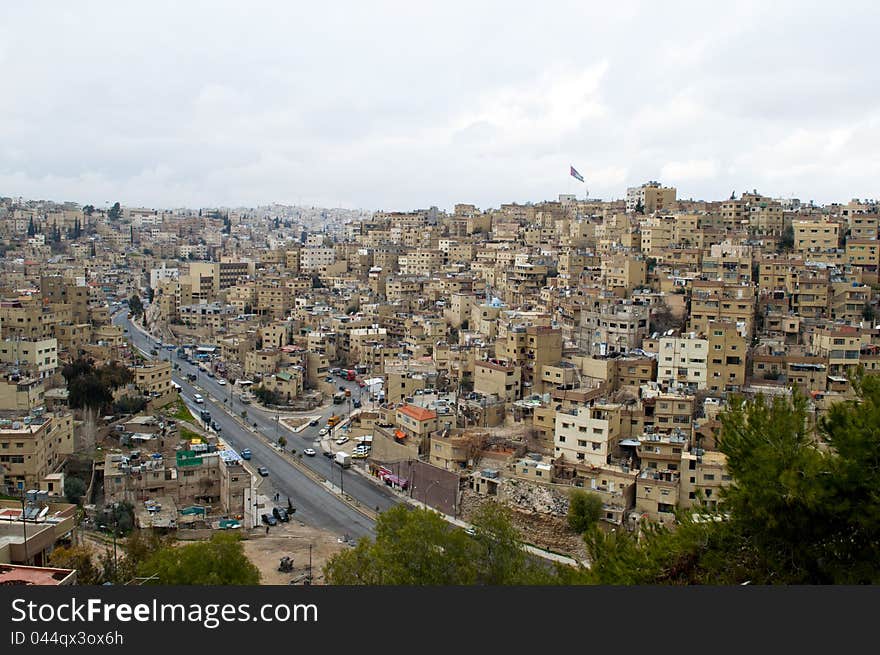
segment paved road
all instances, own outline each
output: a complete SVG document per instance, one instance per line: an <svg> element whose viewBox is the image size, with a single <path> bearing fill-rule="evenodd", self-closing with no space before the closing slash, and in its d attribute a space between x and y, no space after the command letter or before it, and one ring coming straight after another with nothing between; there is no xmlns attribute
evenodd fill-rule
<svg viewBox="0 0 880 655"><path fill-rule="evenodd" d="M322 417L319 426L306 428L298 434L275 422L275 413L264 411L252 405L243 405L228 384L221 386L216 379L199 372L195 383L190 383L185 374L197 372L197 367L178 359L174 352L158 349L160 358L179 364L180 370L172 372L174 381L179 384L187 404L194 408L193 394L201 393L205 400L204 406L221 427L223 439L236 449L250 448L253 454L252 465L268 467L273 485L280 494L284 505L288 495L297 510L296 517L305 523L357 538L373 532L374 522L334 495L283 458L266 440L276 441L276 435L284 434L288 440L287 448L302 452L303 448L312 447L319 453L316 457L302 457L302 463L337 487L341 485L346 493L367 507L382 511L401 501L392 492L372 483L357 473L342 470L320 454L320 445L315 445L319 431L329 416L347 405L335 405L304 414ZM124 311L114 316L113 323L128 329L129 341L148 356L155 344L128 320ZM247 424L252 427L256 422L258 434L241 426L231 413L239 415L242 409L247 409ZM358 384L338 381L352 389L353 398L362 392Z"/></svg>

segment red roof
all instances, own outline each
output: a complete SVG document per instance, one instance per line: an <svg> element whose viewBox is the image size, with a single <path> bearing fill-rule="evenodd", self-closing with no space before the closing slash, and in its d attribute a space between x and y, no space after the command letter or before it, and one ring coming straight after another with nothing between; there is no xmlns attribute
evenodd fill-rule
<svg viewBox="0 0 880 655"><path fill-rule="evenodd" d="M398 411L418 421L425 421L435 419L437 418L437 413L433 411L414 405L407 404L399 408Z"/></svg>

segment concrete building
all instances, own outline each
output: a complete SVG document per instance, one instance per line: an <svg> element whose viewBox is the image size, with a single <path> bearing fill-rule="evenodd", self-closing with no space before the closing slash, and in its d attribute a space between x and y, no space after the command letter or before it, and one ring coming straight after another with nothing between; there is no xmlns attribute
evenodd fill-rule
<svg viewBox="0 0 880 655"><path fill-rule="evenodd" d="M616 404L597 404L591 407L557 412L555 417L554 452L556 457L570 463L580 463L592 466L603 466L608 463L610 455L614 450L621 434L621 406Z"/></svg>
<svg viewBox="0 0 880 655"><path fill-rule="evenodd" d="M3 482L5 487L4 493L18 497L24 490L42 487L41 483L49 475L57 471L68 455L74 453L73 426L73 417L68 413L49 414L34 409L32 413L18 420L0 419L0 464L5 472Z"/></svg>

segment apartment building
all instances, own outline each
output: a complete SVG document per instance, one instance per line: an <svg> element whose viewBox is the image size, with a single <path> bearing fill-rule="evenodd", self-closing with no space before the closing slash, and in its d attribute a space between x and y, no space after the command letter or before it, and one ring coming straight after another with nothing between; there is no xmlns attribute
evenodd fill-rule
<svg viewBox="0 0 880 655"><path fill-rule="evenodd" d="M823 328L814 332L811 337L812 353L827 358L829 375L836 376L846 376L854 372L859 363L862 340L859 330L853 327L844 326L837 328Z"/></svg>
<svg viewBox="0 0 880 655"><path fill-rule="evenodd" d="M598 403L590 407L583 407L556 413L554 431L554 455L565 462L572 463L579 463L591 466L602 466L606 465L620 438L621 430L621 405L615 404Z"/></svg>
<svg viewBox="0 0 880 655"><path fill-rule="evenodd" d="M560 329L537 325L522 326L518 325L513 327L507 334L506 343L500 339L496 346L499 357L505 359L509 364L522 368L522 381L523 393L544 393L544 387L541 375L542 366L555 364L562 359L562 338Z"/></svg>
<svg viewBox="0 0 880 655"><path fill-rule="evenodd" d="M801 254L824 252L830 250L836 250L840 244L840 224L830 220L793 220L792 225L794 236L794 249Z"/></svg>
<svg viewBox="0 0 880 655"><path fill-rule="evenodd" d="M709 321L707 328L708 350L706 389L714 393L739 391L745 383L746 375L746 360L748 344L746 340L738 331L735 324L729 321Z"/></svg>
<svg viewBox="0 0 880 655"><path fill-rule="evenodd" d="M693 332L688 335L674 335L660 337L658 348L657 382L671 386L684 385L699 389L707 389L709 341L704 338L698 338Z"/></svg>
<svg viewBox="0 0 880 655"><path fill-rule="evenodd" d="M640 204L645 214L649 214L664 210L670 210L676 202L676 189L672 187L663 187L659 182L649 181L637 187L628 187L626 198L626 212L634 212Z"/></svg>
<svg viewBox="0 0 880 655"><path fill-rule="evenodd" d="M601 266L601 283L604 289L627 294L633 290L645 286L647 279L647 264L644 259L627 254L618 253L602 259Z"/></svg>
<svg viewBox="0 0 880 655"><path fill-rule="evenodd" d="M35 340L13 339L6 339L0 342L0 363L12 364L30 372L42 379L52 376L58 370L58 340L53 338Z"/></svg>
<svg viewBox="0 0 880 655"><path fill-rule="evenodd" d="M145 395L158 396L163 396L171 391L172 365L170 361L161 361L153 363L137 366L132 369L134 376L133 382L138 390Z"/></svg>
<svg viewBox="0 0 880 655"><path fill-rule="evenodd" d="M69 413L47 413L36 407L29 414L18 419L0 419L0 465L4 470L3 482L5 495L20 496L24 490L45 487L44 482L48 475L57 471L68 455L74 453L73 418Z"/></svg>
<svg viewBox="0 0 880 655"><path fill-rule="evenodd" d="M581 311L581 324L578 336L578 346L588 354L602 356L614 353L625 353L641 346L643 340L648 334L650 318L650 309L649 305L629 300L612 299L606 298L597 300Z"/></svg>
<svg viewBox="0 0 880 655"><path fill-rule="evenodd" d="M657 522L663 525L675 523L674 512L681 496L681 464L682 454L688 449L688 441L686 437L674 432L670 434L647 434L640 438L636 451L642 468L636 480L635 508L642 518Z"/></svg>
<svg viewBox="0 0 880 655"><path fill-rule="evenodd" d="M511 365L497 360L489 361L474 362L474 391L487 396L496 396L506 402L511 402L522 397L521 380L521 370L519 366Z"/></svg>

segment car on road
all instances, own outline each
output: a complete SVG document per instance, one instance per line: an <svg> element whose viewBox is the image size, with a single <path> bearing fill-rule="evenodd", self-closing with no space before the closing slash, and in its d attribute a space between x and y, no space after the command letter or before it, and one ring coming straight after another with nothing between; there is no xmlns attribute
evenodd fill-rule
<svg viewBox="0 0 880 655"><path fill-rule="evenodd" d="M211 426L214 431L219 433L222 429L220 425L215 421L213 421Z"/></svg>
<svg viewBox="0 0 880 655"><path fill-rule="evenodd" d="M195 381L197 379L197 375L193 373L189 373L188 375L187 373L187 379L191 381Z"/></svg>
<svg viewBox="0 0 880 655"><path fill-rule="evenodd" d="M364 381L360 380L362 381L358 381L358 384L360 388L364 388L365 386L365 385Z"/></svg>
<svg viewBox="0 0 880 655"><path fill-rule="evenodd" d="M278 523L277 519L272 514L264 513L261 518L263 523L269 526L276 526Z"/></svg>
<svg viewBox="0 0 880 655"><path fill-rule="evenodd" d="M335 454L329 451L324 451L323 450L322 455L328 458L333 458Z"/></svg>
<svg viewBox="0 0 880 655"><path fill-rule="evenodd" d="M319 436L325 436L328 434L329 430L326 426L319 431Z"/></svg>
<svg viewBox="0 0 880 655"><path fill-rule="evenodd" d="M319 425L319 419L314 419L310 421L309 425L311 426L315 426Z"/></svg>
<svg viewBox="0 0 880 655"><path fill-rule="evenodd" d="M273 515L278 521L285 522L289 522L290 518L287 512L284 508L274 507L273 510Z"/></svg>
<svg viewBox="0 0 880 655"><path fill-rule="evenodd" d="M338 445L342 445L348 442L349 441L348 437L343 436L339 438L334 442Z"/></svg>
<svg viewBox="0 0 880 655"><path fill-rule="evenodd" d="M364 451L360 451L352 453L351 457L354 459L365 459L369 457L369 453Z"/></svg>
<svg viewBox="0 0 880 655"><path fill-rule="evenodd" d="M242 459L246 460L250 460L252 456L250 449L246 448L240 452Z"/></svg>
<svg viewBox="0 0 880 655"><path fill-rule="evenodd" d="M225 379L221 379L223 378L219 379L218 378L217 382L219 385L224 386L227 384Z"/></svg>
<svg viewBox="0 0 880 655"><path fill-rule="evenodd" d="M263 477L268 477L269 473L268 469L264 466L260 466L257 470L259 475Z"/></svg>
<svg viewBox="0 0 880 655"><path fill-rule="evenodd" d="M193 395L193 399L196 404L200 404L204 403L204 399L201 395L197 393Z"/></svg>
<svg viewBox="0 0 880 655"><path fill-rule="evenodd" d="M153 356L158 356L158 351L154 348L150 350L150 354Z"/></svg>
<svg viewBox="0 0 880 655"><path fill-rule="evenodd" d="M306 456L314 456L316 455L316 451L314 449L310 448L306 448L303 452Z"/></svg>
<svg viewBox="0 0 880 655"><path fill-rule="evenodd" d="M341 385L338 387L339 391L344 392L346 391L346 387L343 385Z"/></svg>

